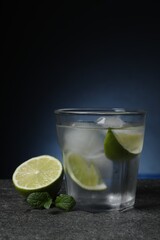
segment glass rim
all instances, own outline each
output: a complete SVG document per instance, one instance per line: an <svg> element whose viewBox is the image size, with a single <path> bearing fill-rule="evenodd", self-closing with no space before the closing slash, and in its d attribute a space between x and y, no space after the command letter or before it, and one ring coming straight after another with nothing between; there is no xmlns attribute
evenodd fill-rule
<svg viewBox="0 0 160 240"><path fill-rule="evenodd" d="M74 115L145 115L147 111L139 109L134 110L134 109L116 108L61 108L63 109L58 109L54 110L54 113L57 115L61 114Z"/></svg>

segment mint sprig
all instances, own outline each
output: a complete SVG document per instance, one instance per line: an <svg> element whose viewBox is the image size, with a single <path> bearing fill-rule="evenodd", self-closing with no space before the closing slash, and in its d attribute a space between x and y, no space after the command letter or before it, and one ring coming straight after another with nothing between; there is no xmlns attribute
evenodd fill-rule
<svg viewBox="0 0 160 240"><path fill-rule="evenodd" d="M55 201L53 201L53 200L48 192L33 192L27 197L27 201L29 205L30 205L34 208L41 209L43 208L48 209L53 205L57 208L59 208L63 210L68 211L72 210L76 203L76 202L72 196L65 194L60 194L60 195L56 197Z"/></svg>

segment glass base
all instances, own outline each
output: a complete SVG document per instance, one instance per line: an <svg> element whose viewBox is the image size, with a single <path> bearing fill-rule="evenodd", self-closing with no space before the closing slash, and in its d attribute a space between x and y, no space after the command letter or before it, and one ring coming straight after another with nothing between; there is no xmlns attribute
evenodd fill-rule
<svg viewBox="0 0 160 240"><path fill-rule="evenodd" d="M78 210L90 212L100 212L115 211L119 211L121 212L130 210L134 207L135 201L135 199L133 199L131 200L126 202L120 203L113 203L103 202L103 203L101 202L96 204L96 203L87 202L82 200L78 201L76 205L76 210Z"/></svg>

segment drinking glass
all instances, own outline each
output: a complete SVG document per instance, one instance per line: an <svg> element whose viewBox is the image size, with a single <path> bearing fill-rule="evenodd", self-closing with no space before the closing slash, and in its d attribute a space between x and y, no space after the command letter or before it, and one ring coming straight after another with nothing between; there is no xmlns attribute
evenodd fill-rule
<svg viewBox="0 0 160 240"><path fill-rule="evenodd" d="M88 211L126 210L133 207L135 202L138 168L143 145L145 126L145 119L146 113L142 110L130 110L121 108L105 109L86 109L80 108L76 109L61 109L55 110L57 134L59 143L63 158L63 162L65 174L65 183L67 193L75 198L78 208Z"/></svg>

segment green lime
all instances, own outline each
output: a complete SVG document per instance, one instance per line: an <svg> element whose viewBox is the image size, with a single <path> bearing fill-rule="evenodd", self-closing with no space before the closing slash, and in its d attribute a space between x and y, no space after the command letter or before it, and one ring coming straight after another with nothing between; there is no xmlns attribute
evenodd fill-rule
<svg viewBox="0 0 160 240"><path fill-rule="evenodd" d="M136 131L132 130L114 130L108 129L104 142L104 150L105 154L109 159L113 160L122 161L129 160L133 158L137 155L141 153L142 149L143 141L143 133L141 132Z"/></svg>
<svg viewBox="0 0 160 240"><path fill-rule="evenodd" d="M16 168L13 174L12 179L14 185L18 192L26 196L33 192L44 191L49 192L53 197L56 196L61 186L61 185L63 178L63 168L61 162L57 159L51 156L47 155L42 155L30 159L24 162Z"/></svg>
<svg viewBox="0 0 160 240"><path fill-rule="evenodd" d="M79 155L74 153L69 153L71 154L68 154L65 160L66 162L66 169L68 173L74 182L84 189L89 190L104 190L108 187L102 181L100 174L98 170L95 166L93 162L87 162L83 157Z"/></svg>

